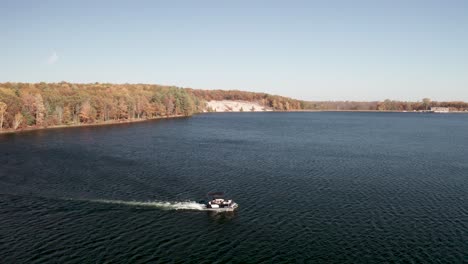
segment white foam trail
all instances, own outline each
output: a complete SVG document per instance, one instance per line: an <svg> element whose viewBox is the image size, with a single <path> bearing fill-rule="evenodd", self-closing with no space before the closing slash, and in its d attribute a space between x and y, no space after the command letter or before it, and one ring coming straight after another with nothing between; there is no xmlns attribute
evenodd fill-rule
<svg viewBox="0 0 468 264"><path fill-rule="evenodd" d="M141 206L158 208L168 210L204 210L206 209L205 205L192 201L179 202L157 201L149 201L145 202L137 201L110 200L89 200L92 202L112 204L118 204L132 206Z"/></svg>

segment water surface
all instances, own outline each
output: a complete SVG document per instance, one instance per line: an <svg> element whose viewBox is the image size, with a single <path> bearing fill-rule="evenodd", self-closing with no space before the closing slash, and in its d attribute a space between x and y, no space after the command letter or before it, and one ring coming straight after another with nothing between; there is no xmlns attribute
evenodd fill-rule
<svg viewBox="0 0 468 264"><path fill-rule="evenodd" d="M468 115L395 113L247 113L205 114L188 118L119 125L48 130L0 135L0 257L4 263L26 263L63 262L78 263L125 262L140 263L173 261L259 263L297 262L358 263L368 262L459 263L468 262ZM191 208L193 202L204 198L206 192L223 190L241 206L235 214L214 214Z"/></svg>

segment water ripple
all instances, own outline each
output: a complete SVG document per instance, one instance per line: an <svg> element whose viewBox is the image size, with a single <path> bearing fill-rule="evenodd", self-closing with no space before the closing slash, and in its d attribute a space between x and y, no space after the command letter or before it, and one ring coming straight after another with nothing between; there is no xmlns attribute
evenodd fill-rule
<svg viewBox="0 0 468 264"><path fill-rule="evenodd" d="M200 263L378 263L398 262L421 263L464 263L467 259L468 209L466 205L468 194L467 162L468 124L464 115L438 115L350 113L254 113L246 115L200 115L190 119L143 123L122 127L102 127L46 131L37 136L34 132L0 137L0 257L4 263L90 263L165 263L195 262ZM194 201L205 198L206 192L224 190L241 205L239 212L218 214L204 211ZM75 140L92 129L93 142Z"/></svg>

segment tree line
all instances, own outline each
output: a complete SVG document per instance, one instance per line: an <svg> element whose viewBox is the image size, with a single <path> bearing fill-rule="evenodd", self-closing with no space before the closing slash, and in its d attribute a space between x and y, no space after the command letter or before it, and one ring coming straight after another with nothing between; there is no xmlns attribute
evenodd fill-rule
<svg viewBox="0 0 468 264"><path fill-rule="evenodd" d="M62 125L87 124L176 116L189 116L195 113L207 111L206 102L212 100L238 100L254 102L277 111L314 110L355 110L394 111L423 111L435 106L449 108L453 111L468 111L468 103L462 102L435 102L425 98L419 102L408 102L389 100L369 102L341 101L312 102L298 100L282 96L234 90L202 90L169 86L141 84L114 84L106 83L78 84L65 82L55 83L0 83L0 129L7 129L14 130L29 127L44 127Z"/></svg>
<svg viewBox="0 0 468 264"><path fill-rule="evenodd" d="M304 103L304 109L315 110L344 110L367 111L426 111L431 109L431 107L446 107L450 109L450 111L468 111L468 103L460 101L446 102L431 101L429 98L425 98L417 102L403 101L399 101L387 99L383 101L360 102L352 101L337 101L315 102L308 102Z"/></svg>
<svg viewBox="0 0 468 264"><path fill-rule="evenodd" d="M137 84L103 84L99 83L89 84L75 84L63 82L59 83L6 83L0 84L0 128L17 129L29 126L44 127L60 125L87 124L111 121L142 119L171 116L189 116L204 109L204 103L185 89L169 86Z"/></svg>

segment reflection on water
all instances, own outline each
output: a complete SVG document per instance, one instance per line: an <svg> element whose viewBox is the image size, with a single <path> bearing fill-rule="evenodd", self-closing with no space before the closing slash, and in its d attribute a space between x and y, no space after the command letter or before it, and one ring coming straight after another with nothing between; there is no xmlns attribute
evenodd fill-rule
<svg viewBox="0 0 468 264"><path fill-rule="evenodd" d="M226 223L234 219L238 216L238 210L241 210L239 209L238 209L234 211L219 212L213 211L208 211L207 214L214 222L219 223L221 224Z"/></svg>

